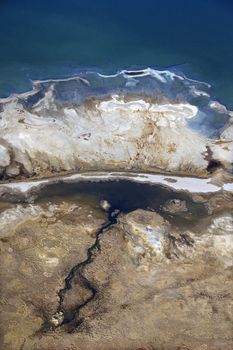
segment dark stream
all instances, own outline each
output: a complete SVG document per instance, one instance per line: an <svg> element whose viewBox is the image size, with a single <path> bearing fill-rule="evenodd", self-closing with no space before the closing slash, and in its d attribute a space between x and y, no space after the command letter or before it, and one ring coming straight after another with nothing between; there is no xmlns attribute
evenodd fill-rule
<svg viewBox="0 0 233 350"><path fill-rule="evenodd" d="M158 185L140 184L129 181L122 180L120 181L96 182L85 182L73 184L63 184L63 183L51 185L41 190L36 201L42 204L49 201L56 202L67 200L77 201L79 204L84 201L92 205L98 209L100 205L100 200L107 200L111 205L108 214L108 220L97 230L95 242L87 251L87 258L83 261L72 267L64 281L64 287L58 292L59 304L57 311L52 318L56 320L56 327L51 320L46 320L41 330L45 332L51 329L64 325L69 325L68 332L76 331L83 321L79 316L80 310L84 307L96 297L97 291L95 285L85 277L85 267L92 262L95 257L97 252L101 250L100 241L101 235L111 226L117 223L117 216L121 213L126 213L139 208L158 212L164 217L178 226L190 225L198 221L197 219L206 215L207 213L202 204L194 203L188 194L175 192ZM64 299L66 294L72 287L74 279L78 280L81 286L90 291L90 296L71 310L67 310L64 306ZM163 204L172 199L178 199L186 202L187 211L177 214L171 214L163 210Z"/></svg>
<svg viewBox="0 0 233 350"><path fill-rule="evenodd" d="M157 212L176 227L180 227L185 228L197 224L199 220L207 216L208 214L204 204L194 202L189 194L170 190L168 188L158 185L142 184L125 180L114 181L96 182L82 182L70 184L65 184L61 182L56 184L48 185L35 194L35 204L45 205L50 202L54 204L64 201L70 201L79 204L86 203L92 206L94 210L100 210L100 204L101 200L108 201L110 205L107 220L96 232L95 240L92 246L87 249L87 257L82 261L71 267L71 268L64 280L63 288L58 293L59 302L56 312L51 319L45 319L42 327L39 332L46 332L52 329L62 326L66 326L68 332L76 331L83 321L79 316L80 310L93 300L96 296L98 292L94 284L85 277L85 267L93 261L96 255L101 249L101 235L113 225L117 224L117 216L123 213L127 213L136 210L138 208ZM66 294L73 286L74 280L84 288L90 292L90 296L85 299L81 304L77 304L72 310L66 308L64 301ZM170 200L179 200L185 202L185 211L178 212L174 213L164 210L164 205ZM19 199L14 199L19 203Z"/></svg>

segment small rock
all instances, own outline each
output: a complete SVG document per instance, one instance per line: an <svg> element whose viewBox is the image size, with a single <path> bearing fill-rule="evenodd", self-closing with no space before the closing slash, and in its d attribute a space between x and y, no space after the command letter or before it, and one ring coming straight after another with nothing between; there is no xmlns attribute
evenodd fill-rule
<svg viewBox="0 0 233 350"><path fill-rule="evenodd" d="M6 174L10 177L15 177L19 175L20 173L20 167L21 166L12 164L8 166L7 166L6 170Z"/></svg>
<svg viewBox="0 0 233 350"><path fill-rule="evenodd" d="M51 321L52 324L57 327L57 326L61 325L64 319L64 315L63 312L59 311L61 312L58 312L52 316Z"/></svg>
<svg viewBox="0 0 233 350"><path fill-rule="evenodd" d="M100 203L100 207L105 211L109 211L109 210L111 206L111 204L106 200L101 200Z"/></svg>
<svg viewBox="0 0 233 350"><path fill-rule="evenodd" d="M111 217L114 218L120 213L120 210L118 209L116 209L111 212Z"/></svg>
<svg viewBox="0 0 233 350"><path fill-rule="evenodd" d="M188 210L186 205L186 201L184 199L183 201L179 199L173 199L166 201L162 208L165 212L174 213L187 212Z"/></svg>
<svg viewBox="0 0 233 350"><path fill-rule="evenodd" d="M5 167L10 165L10 156L8 151L6 147L0 144L0 167L6 168Z"/></svg>

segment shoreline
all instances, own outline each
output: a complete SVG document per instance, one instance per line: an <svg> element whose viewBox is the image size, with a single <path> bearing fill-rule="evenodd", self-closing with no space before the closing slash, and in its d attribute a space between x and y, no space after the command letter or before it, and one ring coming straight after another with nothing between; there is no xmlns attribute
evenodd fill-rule
<svg viewBox="0 0 233 350"><path fill-rule="evenodd" d="M180 70L176 73L176 67L181 65L173 65L164 68L162 67L155 68L149 66L145 68L132 69L130 68L124 68L116 70L112 70L112 73L106 74L104 69L83 68L73 75L71 73L66 75L65 77L56 78L56 77L36 79L28 78L31 83L31 89L26 90L22 92L11 92L8 96L2 97L0 95L0 103L5 103L9 102L12 98L26 98L32 96L40 90L39 85L42 84L47 84L73 81L78 80L86 80L86 76L90 75L97 76L101 78L106 79L116 78L121 76L125 79L131 81L136 78L140 78L144 77L149 76L163 83L167 83L166 78L171 80L178 79L202 86L207 90L211 88L211 84L207 82L200 80L194 79L188 76ZM209 98L210 95L206 93ZM220 101L221 105L223 103Z"/></svg>
<svg viewBox="0 0 233 350"><path fill-rule="evenodd" d="M44 187L60 183L67 184L71 184L83 182L97 182L120 181L128 181L153 185L163 186L175 191L182 192L197 193L202 193L204 194L220 192L220 191L233 192L233 182L228 182L221 185L218 185L211 182L212 178L182 177L178 176L146 173L108 172L85 172L69 175L59 176L38 180L22 181L0 184L0 197L7 193L9 195L11 190L13 193L18 192L26 196L29 195L32 190L38 192Z"/></svg>

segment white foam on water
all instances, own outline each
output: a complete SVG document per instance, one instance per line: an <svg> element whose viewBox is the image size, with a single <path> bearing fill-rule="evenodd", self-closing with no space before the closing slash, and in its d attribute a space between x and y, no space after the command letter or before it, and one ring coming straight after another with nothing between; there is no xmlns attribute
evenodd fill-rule
<svg viewBox="0 0 233 350"><path fill-rule="evenodd" d="M149 76L153 77L159 81L163 83L165 83L169 80L173 81L174 79L185 80L196 84L200 84L205 86L210 89L211 85L205 82L189 78L184 75L184 74L180 75L171 71L167 70L158 70L148 67L148 68L136 70L122 70L116 73L112 74L107 74L97 73L98 76L105 78L114 78L123 75L124 78L129 79L139 78L142 77ZM195 91L198 95L199 90L195 89ZM200 91L200 94L207 94L204 92Z"/></svg>
<svg viewBox="0 0 233 350"><path fill-rule="evenodd" d="M42 80L31 80L32 84L32 90L18 94L13 94L8 97L4 98L0 98L0 103L6 103L10 101L14 98L20 98L25 99L37 93L40 89L42 84L50 84L62 82L76 81L79 80L85 83L89 86L91 86L90 81L81 75L94 74L100 77L105 78L114 78L122 76L127 80L126 85L131 86L136 85L138 81L137 78L148 76L150 76L154 78L161 83L168 83L176 79L200 85L200 84L210 89L211 85L207 83L200 81L188 78L183 74L181 75L169 70L158 70L148 67L148 68L137 70L121 70L113 74L104 74L99 72L93 71L88 71L80 72L80 75L75 75L70 77L64 78L53 78ZM199 96L203 95L210 96L205 92L201 91L194 86L187 87L187 89L193 90L194 93ZM134 82L132 85L132 81Z"/></svg>
<svg viewBox="0 0 233 350"><path fill-rule="evenodd" d="M108 75L100 73L96 73L101 77L106 78L113 78L117 77L121 75L125 78L128 79L138 78L148 76L154 77L154 78L163 83L166 83L170 78L170 80L174 80L176 78L182 80L186 79L180 75L177 74L168 70L156 70L149 67L148 68L140 70L122 70L114 74L110 74Z"/></svg>

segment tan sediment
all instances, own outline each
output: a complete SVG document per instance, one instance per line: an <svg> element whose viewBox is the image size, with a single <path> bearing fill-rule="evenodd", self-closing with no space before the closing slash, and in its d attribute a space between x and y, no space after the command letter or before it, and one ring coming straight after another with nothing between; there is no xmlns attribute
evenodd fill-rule
<svg viewBox="0 0 233 350"><path fill-rule="evenodd" d="M108 229L100 238L101 249L84 269L85 277L97 288L97 296L80 311L75 322L66 324L56 329L41 331L42 324L52 317L57 308L58 302L57 292L64 286L64 280L71 267L86 259L86 249L92 245L95 238L95 232L106 219L106 214L95 206L71 200L65 202L43 203L33 219L24 215L13 228L9 228L1 242L1 284L2 302L1 330L4 335L1 350L46 350L50 349L95 350L162 349L175 350L185 348L191 350L203 349L214 350L230 350L233 344L232 333L232 296L233 284L232 235L233 219L231 214L216 214L207 222L203 221L199 229L199 234L179 228L175 228L156 213L140 210L119 217L118 223ZM78 279L73 279L72 288L67 295L66 308L74 308L89 296L88 289L80 287Z"/></svg>

